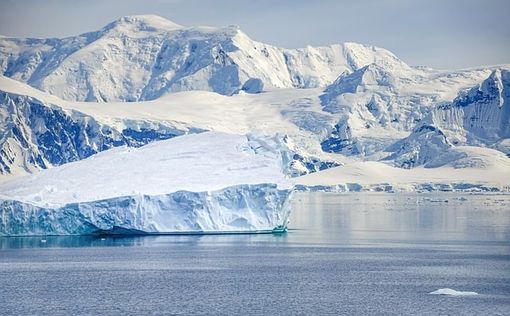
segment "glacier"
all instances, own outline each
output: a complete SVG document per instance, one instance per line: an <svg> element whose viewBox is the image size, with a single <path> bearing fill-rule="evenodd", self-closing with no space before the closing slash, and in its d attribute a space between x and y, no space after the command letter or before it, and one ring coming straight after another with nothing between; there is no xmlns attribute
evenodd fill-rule
<svg viewBox="0 0 510 316"><path fill-rule="evenodd" d="M302 176L296 179L296 191L357 192L388 192L392 193L401 192L503 192L507 194L510 190L510 159L500 151L488 148L473 146L458 146L450 150L448 160L445 156L435 157L439 165L431 166L416 166L412 168L401 168L385 161L355 161L342 165Z"/></svg>
<svg viewBox="0 0 510 316"><path fill-rule="evenodd" d="M136 234L239 233L281 232L286 229L290 210L288 205L289 191L280 189L275 184L261 184L257 185L239 185L209 192L201 192L179 191L164 195L133 195L96 201L68 203L62 206L42 206L15 200L0 200L2 219L0 227L0 235L13 236L44 235L128 234Z"/></svg>
<svg viewBox="0 0 510 316"><path fill-rule="evenodd" d="M1 183L0 188L0 235L56 235L110 233L168 233L269 232L286 230L290 210L289 202L293 189L293 181L287 177L288 172L289 154L280 136L269 137L260 135L237 135L212 132L205 132L155 142L139 148L121 147L111 149L81 160Z"/></svg>

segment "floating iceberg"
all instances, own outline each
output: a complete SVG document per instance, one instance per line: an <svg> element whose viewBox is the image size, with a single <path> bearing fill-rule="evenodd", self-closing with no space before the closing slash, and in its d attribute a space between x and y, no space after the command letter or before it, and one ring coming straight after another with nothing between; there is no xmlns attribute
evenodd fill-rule
<svg viewBox="0 0 510 316"><path fill-rule="evenodd" d="M429 294L436 295L440 295L459 296L469 296L478 295L478 293L476 292L462 291L458 291L448 288L443 288L435 291L429 293Z"/></svg>
<svg viewBox="0 0 510 316"><path fill-rule="evenodd" d="M288 154L279 137L257 137L208 132L156 142L140 148L121 147L99 153L87 159L67 164L0 184L0 235L58 235L104 233L170 233L267 232L286 229L290 210L288 203L294 185L287 176Z"/></svg>

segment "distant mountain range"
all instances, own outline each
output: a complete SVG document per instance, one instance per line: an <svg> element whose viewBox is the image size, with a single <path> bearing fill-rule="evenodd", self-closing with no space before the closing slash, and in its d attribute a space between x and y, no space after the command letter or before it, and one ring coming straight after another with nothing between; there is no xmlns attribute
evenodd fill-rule
<svg viewBox="0 0 510 316"><path fill-rule="evenodd" d="M257 80L266 88L301 88L324 87L332 82L343 72L351 72L373 62L394 69L409 68L403 62L384 49L352 43L320 47L309 47L302 49L283 49L254 41L235 26L221 28L199 27L184 27L157 16L132 16L118 19L98 31L62 39L30 39L0 38L0 70L5 76L21 81L66 100L108 102L153 100L169 92L196 90L213 91L227 96L244 89L258 88L252 80Z"/></svg>
<svg viewBox="0 0 510 316"><path fill-rule="evenodd" d="M354 161L379 161L401 168L453 166L462 167L483 166L484 148L489 156L496 150L510 156L510 64L452 71L410 66L385 49L353 43L297 49L284 49L254 41L238 28L184 27L157 16L125 16L97 31L63 39L24 39L0 37L0 158L0 174L20 175L82 159L111 148L124 145L139 147L150 142L208 130L240 134L253 133L282 134L292 154L291 168L294 176L320 171ZM475 146L480 149L474 157L466 146Z"/></svg>

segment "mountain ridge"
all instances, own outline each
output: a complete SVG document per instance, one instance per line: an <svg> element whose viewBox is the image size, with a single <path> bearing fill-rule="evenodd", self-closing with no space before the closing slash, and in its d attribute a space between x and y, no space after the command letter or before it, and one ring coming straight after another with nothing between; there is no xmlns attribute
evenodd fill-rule
<svg viewBox="0 0 510 316"><path fill-rule="evenodd" d="M458 146L488 147L510 155L508 97L509 65L448 71L409 66L389 51L372 46L353 43L334 44L329 46L286 49L254 41L236 26L220 28L182 26L162 18L148 15L118 18L100 30L62 39L22 39L0 38L0 70L8 76L0 76L0 112L2 128L0 132L0 174L33 172L82 159L117 146L142 146L151 142L192 133L211 131L236 134L258 133L267 135L282 134L293 155L290 161L293 176L298 176L358 161L376 161L403 168L428 167L469 164L471 152L458 150ZM473 121L472 116L481 111L485 116ZM490 118L490 128L484 128L484 120Z"/></svg>
<svg viewBox="0 0 510 316"><path fill-rule="evenodd" d="M370 63L377 63L390 68L409 67L389 51L372 46L353 43L335 44L328 46L286 49L254 41L236 26L229 26L221 28L203 27L184 27L157 16L128 16L120 18L97 31L60 39L30 39L0 38L0 69L3 75L26 83L67 100L107 102L112 101L130 101L154 99L168 92L192 90L206 90L228 95L235 93L250 79L259 79L267 89L276 88L303 88L324 87L345 71L351 72Z"/></svg>

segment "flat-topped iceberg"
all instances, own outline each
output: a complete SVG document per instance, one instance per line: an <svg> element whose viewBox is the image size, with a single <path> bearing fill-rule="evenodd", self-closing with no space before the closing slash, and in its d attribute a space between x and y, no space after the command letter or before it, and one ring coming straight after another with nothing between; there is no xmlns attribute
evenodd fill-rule
<svg viewBox="0 0 510 316"><path fill-rule="evenodd" d="M0 235L56 235L129 232L150 233L264 232L286 229L290 210L287 204L294 184L286 177L287 151L279 137L260 137L209 132L156 142L140 148L121 147L99 153L87 159L67 164L0 184Z"/></svg>

